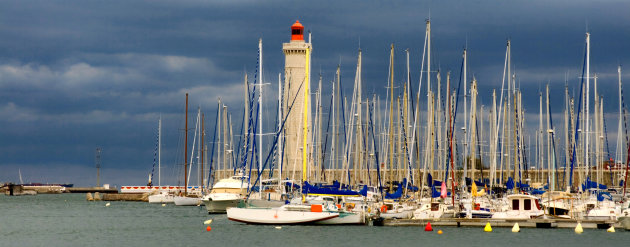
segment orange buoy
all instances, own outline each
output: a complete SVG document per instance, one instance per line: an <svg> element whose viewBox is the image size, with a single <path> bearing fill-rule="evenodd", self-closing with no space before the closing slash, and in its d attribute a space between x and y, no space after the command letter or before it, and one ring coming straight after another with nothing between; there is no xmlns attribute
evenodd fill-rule
<svg viewBox="0 0 630 247"><path fill-rule="evenodd" d="M433 231L432 227L430 223L431 222L428 222L424 230L427 231Z"/></svg>
<svg viewBox="0 0 630 247"><path fill-rule="evenodd" d="M437 234L438 232L438 236L439 235L443 234L443 231L442 230L438 230Z"/></svg>
<svg viewBox="0 0 630 247"><path fill-rule="evenodd" d="M386 213L387 211L387 206L386 205L382 205L380 209L381 211L381 213Z"/></svg>
<svg viewBox="0 0 630 247"><path fill-rule="evenodd" d="M206 231L211 231L212 227L211 229L211 226L207 226L206 229Z"/></svg>

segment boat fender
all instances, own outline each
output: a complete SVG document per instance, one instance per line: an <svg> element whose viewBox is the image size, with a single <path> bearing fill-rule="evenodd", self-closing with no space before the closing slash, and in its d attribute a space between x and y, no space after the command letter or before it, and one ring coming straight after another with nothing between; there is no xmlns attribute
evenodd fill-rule
<svg viewBox="0 0 630 247"><path fill-rule="evenodd" d="M380 209L381 213L386 213L387 211L387 206L386 205L382 205Z"/></svg>
<svg viewBox="0 0 630 247"><path fill-rule="evenodd" d="M311 207L311 212L323 212L323 206L320 204L312 204Z"/></svg>

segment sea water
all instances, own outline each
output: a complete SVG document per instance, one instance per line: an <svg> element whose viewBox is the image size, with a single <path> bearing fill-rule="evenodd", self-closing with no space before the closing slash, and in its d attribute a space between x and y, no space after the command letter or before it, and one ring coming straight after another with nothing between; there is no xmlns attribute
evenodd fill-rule
<svg viewBox="0 0 630 247"><path fill-rule="evenodd" d="M225 215L208 215L204 207L181 207L172 205L150 204L142 202L110 202L110 207L103 201L90 202L85 200L85 194L59 194L53 195L19 196L12 197L0 195L0 246L248 246L363 246L510 246L587 246L594 247L630 245L630 232L618 228L616 233L610 233L600 229L585 229L584 233L578 235L571 229L536 229L522 228L520 233L512 233L510 228L495 228L489 233L483 231L483 227L434 227L434 232L424 232L424 227L329 226L282 226L280 230L274 226L250 225L229 221ZM213 219L209 232L203 222L209 219ZM440 235L436 234L439 229L444 232Z"/></svg>

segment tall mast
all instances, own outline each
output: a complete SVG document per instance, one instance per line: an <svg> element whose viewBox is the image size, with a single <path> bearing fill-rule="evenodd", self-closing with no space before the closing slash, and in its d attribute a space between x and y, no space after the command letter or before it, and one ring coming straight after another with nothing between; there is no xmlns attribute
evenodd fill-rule
<svg viewBox="0 0 630 247"><path fill-rule="evenodd" d="M467 78L467 52L466 47L463 52L463 71L464 93L464 125L463 129L464 133L463 140L464 138L464 156L465 160L464 165L465 167L470 160L468 152L468 148L466 148L466 145L468 145L468 135L467 131L469 131L468 126L468 120L467 97L467 83L468 85ZM464 169L464 174L463 176L465 179L466 175L466 169ZM472 179L474 182L474 173L473 175L473 179Z"/></svg>
<svg viewBox="0 0 630 247"><path fill-rule="evenodd" d="M200 141L201 142L200 149L201 156L200 167L201 173L200 171L199 177L200 175L201 188L202 194L203 192L204 187L205 183L203 174L204 175L205 174L204 169L204 164L205 138L205 114L206 113L202 114L201 136Z"/></svg>
<svg viewBox="0 0 630 247"><path fill-rule="evenodd" d="M537 141L538 139L537 145L539 145L539 149L537 149L538 162L537 163L539 169L542 168L543 162L543 156L540 151L542 150L542 142L543 128L544 130L543 123L543 106L542 108L543 99L542 92L539 92L539 131Z"/></svg>
<svg viewBox="0 0 630 247"><path fill-rule="evenodd" d="M476 167L476 142L478 133L477 132L477 122L476 117L477 119L476 113L477 105L476 107L477 99L477 83L475 78L473 77L471 88L471 100L470 123L470 138L468 139L470 142L470 151L468 160L470 161L471 168L471 179L474 183L475 180Z"/></svg>
<svg viewBox="0 0 630 247"><path fill-rule="evenodd" d="M548 176L550 177L549 182L550 182L549 191L551 191L555 190L555 167L553 167L552 163L554 163L552 153L553 152L551 142L552 135L553 131L551 128L551 120L549 104L549 87L547 83L546 90L546 97L547 119L547 147L548 153L547 155L548 163L547 167L548 171Z"/></svg>
<svg viewBox="0 0 630 247"><path fill-rule="evenodd" d="M589 119L589 111L590 107L589 100L590 96L589 92L590 76L590 33L587 32L586 35L586 91L585 96L586 94L585 109L585 129L584 133L586 133L585 140L585 165L586 169L585 170L586 174L584 175L588 176L588 171L590 167L589 152L589 138L590 134Z"/></svg>
<svg viewBox="0 0 630 247"><path fill-rule="evenodd" d="M602 182L599 177L600 169L596 166L599 164L600 156L599 147L600 149L600 140L599 136L603 136L599 130L600 125L599 124L599 104L600 104L599 100L599 96L597 93L597 75L596 73L593 77L593 100L595 100L595 105L593 109L593 119L595 123L595 128L593 132L595 133L595 137L594 135L595 141L595 168L597 172L596 179L597 182L600 183ZM596 188L599 189L599 187Z"/></svg>
<svg viewBox="0 0 630 247"><path fill-rule="evenodd" d="M250 98L249 89L248 78L247 74L245 74L244 79L244 84L245 94L244 92L245 100L245 109L243 119L244 126L243 129L243 141L244 139L243 148L243 160L247 161L247 156L249 152L249 151L245 149L249 146L249 121L251 116L249 106L249 102ZM218 119L221 115L220 114L216 116ZM220 105L220 103L218 107L219 107L218 111L220 111ZM245 167L242 168L243 173L245 168Z"/></svg>
<svg viewBox="0 0 630 247"><path fill-rule="evenodd" d="M279 136L278 141L278 167L279 171L278 174L279 182L279 186L281 185L282 181L282 174L283 168L282 170L283 160L283 147L282 138L283 140L281 125L282 127L282 118L283 114L282 109L282 86L281 73L278 73L278 127Z"/></svg>
<svg viewBox="0 0 630 247"><path fill-rule="evenodd" d="M340 66L338 65L336 72L336 80L332 84L333 91L332 94L332 130L331 147L331 151L330 158L331 162L330 165L334 172L337 168L336 161L336 155L337 133L336 122L338 119L338 114L336 110L338 98L335 96L338 89L338 85L340 77ZM335 179L335 173L331 176Z"/></svg>
<svg viewBox="0 0 630 247"><path fill-rule="evenodd" d="M571 158L569 154L569 147L570 149L569 140L569 87L566 81L565 83L564 88L564 145L566 150L565 151L564 166L566 167L570 164L571 160ZM568 181L567 179L568 175L565 168L564 177L563 181ZM567 186L566 182L565 183L566 188L570 188L570 186Z"/></svg>
<svg viewBox="0 0 630 247"><path fill-rule="evenodd" d="M389 131L389 144L390 148L389 153L389 162L388 167L390 167L390 187L389 185L390 192L393 188L393 173L392 173L394 166L393 160L394 156L394 145L393 141L394 141L393 133L394 129L393 122L393 113L394 107L393 109L394 86L393 87L394 79L394 44L391 44L390 55L390 76L389 85L391 94L390 95L390 108Z"/></svg>
<svg viewBox="0 0 630 247"><path fill-rule="evenodd" d="M224 158L225 154L222 155L224 144L223 146L224 136L224 132L221 126L222 126L223 118L223 113L224 107L222 103L221 99L219 96L218 102L218 106L217 125L216 129L218 130L218 137L217 143L220 145L217 145L217 171L219 171L214 173L219 175L216 176L220 179L223 178L222 172L223 173L224 173L225 165L225 160Z"/></svg>
<svg viewBox="0 0 630 247"><path fill-rule="evenodd" d="M499 100L499 107L496 111L496 119L495 138L494 143L495 149L498 148L499 130L500 130L499 126L502 122L503 126L503 130L504 130L502 135L505 136L505 121L501 121L501 115L505 109L503 101L503 96L505 81L505 72L507 68L507 62L510 49L510 42L511 41L507 40L506 55L504 62L504 68L502 80L501 90L501 94ZM500 173L499 183L502 184L503 182L503 152L507 152L501 148L500 159ZM505 113L503 116L505 120ZM504 146L502 142L501 147ZM503 137L502 140L506 140Z"/></svg>
<svg viewBox="0 0 630 247"><path fill-rule="evenodd" d="M407 81L407 87L406 85L407 90L406 91L407 97L405 97L405 101L408 101L409 98L412 97L410 77L410 66L409 53L409 49L406 49L406 57L407 77L406 75ZM405 109L406 115L405 120L406 118L406 122L407 128L408 128L412 127L410 126L409 117L410 111L408 106L406 106Z"/></svg>
<svg viewBox="0 0 630 247"><path fill-rule="evenodd" d="M429 88L431 84L431 79L430 75L431 71L431 35L430 20L429 18L426 22L426 26L427 46L427 84Z"/></svg>
<svg viewBox="0 0 630 247"><path fill-rule="evenodd" d="M262 151L263 147L262 138L262 115L263 107L262 103L263 83L263 74L262 67L263 61L262 39L259 39L259 69L259 81L258 85L259 85L258 99L259 103L258 116L258 124L259 122L258 131L258 141L259 149L258 147L259 155L258 175L259 179L259 192L262 196Z"/></svg>
<svg viewBox="0 0 630 247"><path fill-rule="evenodd" d="M622 130L623 132L622 121L622 96L621 91L622 93L621 74L621 66L618 66L618 83L619 87L618 91L619 107L619 114L618 119L619 117L618 127L617 144L615 160L615 164L619 162L622 162L620 158L623 157L623 142L621 136Z"/></svg>
<svg viewBox="0 0 630 247"><path fill-rule="evenodd" d="M454 124L453 119L451 115L452 113L454 116L454 112L450 109L452 109L451 102L452 102L452 98L450 94L450 71L447 74L447 90L446 94L448 98L447 109L449 113L448 118L449 120L448 125L448 129L450 133L450 138L448 134L447 134L446 138L449 138L449 148L450 152L449 156L450 158L451 172L451 188L452 200L452 204L455 205L455 187L454 182L455 178L454 173L454 160L453 153L454 155L453 145L453 141L454 129L450 127ZM447 173L445 177L449 176ZM442 182L446 182L446 180Z"/></svg>
<svg viewBox="0 0 630 247"><path fill-rule="evenodd" d="M445 130L448 128L442 128L442 121L445 114L443 115L441 101L442 103L441 94L441 71L438 69L436 73L437 90L437 96L435 100L437 107L436 114L437 126L437 152L438 156L437 162L439 165L442 173L445 173L446 171L445 163L443 161L443 147L442 143L443 137L443 129ZM445 182L449 174L442 174ZM433 164L433 162L430 163Z"/></svg>
<svg viewBox="0 0 630 247"><path fill-rule="evenodd" d="M355 73L356 89L357 91L355 107L357 116L357 136L356 141L357 153L355 154L358 158L355 160L359 161L352 165L356 174L358 165L359 177L355 177L355 182L363 180L360 178L363 167L362 164L363 157L362 153L363 147L362 136L363 138L362 117L362 105L361 101L362 95L362 80L361 76L362 62L362 53L359 48L358 55L357 68ZM321 80L320 82L320 93L321 91ZM320 121L320 127L321 125L321 119Z"/></svg>
<svg viewBox="0 0 630 247"><path fill-rule="evenodd" d="M160 115L158 127L158 186L161 186L161 132L162 122L161 115Z"/></svg>
<svg viewBox="0 0 630 247"><path fill-rule="evenodd" d="M415 141L416 135L417 133L419 141L417 145L417 150L416 148L417 153L416 164L418 164L418 171L420 168L420 151L421 147L420 142L420 135L421 129L416 127L419 125L420 106L420 96L422 85L422 79L423 75L422 70L424 67L424 62L426 49L426 45L427 38L425 34L425 37L421 62L420 74L419 78L418 89L416 96L415 94L417 105L411 107L415 107L414 112L415 110L414 119L413 131L412 140L412 147ZM424 183L426 177L426 170L423 171L422 179L416 179L418 185L422 185ZM414 152L410 151L411 157L412 162L413 160L413 156ZM423 189L421 189L420 194L422 197ZM423 186L420 187L423 188L425 187ZM423 167L426 168L426 166Z"/></svg>
<svg viewBox="0 0 630 247"><path fill-rule="evenodd" d="M187 146L188 134L187 136L188 130L188 93L186 93L185 115L185 142L184 157L185 163L184 172L185 170L184 179L184 195L188 194L187 193L187 182L188 173L187 169L188 165L187 160Z"/></svg>
<svg viewBox="0 0 630 247"><path fill-rule="evenodd" d="M406 68L407 68L405 89L403 101L404 103L404 131L405 135L404 145L406 149L404 153L405 158L404 160L406 165L404 166L407 168L405 173L408 181L414 181L410 175L412 173L411 166L412 158L410 154L411 150L412 150L411 139L409 114L410 114L409 103L409 97L411 97L410 71L409 58L409 49L406 49Z"/></svg>
<svg viewBox="0 0 630 247"><path fill-rule="evenodd" d="M496 94L497 92L493 89L492 96L492 107L490 121L490 145L491 153L490 151L491 161L490 186L491 190L494 186L496 174L496 154L497 156L496 149L497 149L496 144L496 140L498 137L495 128L499 128L496 126L497 118Z"/></svg>
<svg viewBox="0 0 630 247"><path fill-rule="evenodd" d="M230 113L227 118L228 134L229 138L228 140L229 142L228 147L228 151L229 155L228 159L230 166L230 170L233 170L235 166L233 152L234 149L233 144L233 135L232 116Z"/></svg>
<svg viewBox="0 0 630 247"><path fill-rule="evenodd" d="M511 42L512 41L508 40L507 63L508 94L507 103L507 109L506 114L513 112L511 108L512 104L512 98L514 93L514 89L512 88L511 59ZM509 148L511 147L510 142L512 139L513 131L508 131L508 138L506 142L507 144L505 153L509 154L510 152ZM510 175L510 170L509 159L507 156L506 159L507 162L506 167L508 178ZM506 123L506 127L510 127L510 122L507 122ZM506 121L510 121L510 118L506 116ZM514 171L516 164L514 161ZM514 180L517 177L513 177ZM514 143L511 144L514 145Z"/></svg>
<svg viewBox="0 0 630 247"><path fill-rule="evenodd" d="M200 120L201 116L200 111L200 107L198 107L198 113L196 118L194 131L193 140L193 145L191 151L191 156L189 164L190 164L188 177L187 178L190 182L190 177L192 173L193 160L195 159L195 147L197 144L197 169L199 169L199 153L199 143L198 134L200 134L199 129L200 131ZM198 183L199 185L200 181L198 178Z"/></svg>
<svg viewBox="0 0 630 247"><path fill-rule="evenodd" d="M322 128L322 123L321 116L322 114L321 109L322 111L321 103L322 105L321 99L322 81L322 77L321 72L319 76L317 95L316 93L316 119L317 121L313 124L317 124L317 128L312 128L317 131L316 141L314 143L316 148L315 152L317 164L316 163L315 167L320 167L324 165L321 159L322 155L322 134L321 136ZM317 172L322 170L320 169L314 169L315 178L317 181L321 181L321 172L319 173Z"/></svg>

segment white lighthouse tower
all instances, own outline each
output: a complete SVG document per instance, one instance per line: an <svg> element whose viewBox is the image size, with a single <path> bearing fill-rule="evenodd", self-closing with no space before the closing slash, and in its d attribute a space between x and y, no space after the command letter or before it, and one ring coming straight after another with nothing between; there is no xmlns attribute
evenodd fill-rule
<svg viewBox="0 0 630 247"><path fill-rule="evenodd" d="M288 43L283 43L283 52L285 56L284 98L283 111L287 119L284 132L286 137L285 158L286 156L285 170L289 172L285 177L293 178L297 179L301 176L302 180L307 180L307 174L313 171L311 170L312 159L310 150L312 146L310 116L311 118L310 95L310 59L312 47L311 43L306 43L304 39L304 26L297 20L291 27L291 41ZM294 99L296 100L291 107L291 105Z"/></svg>

